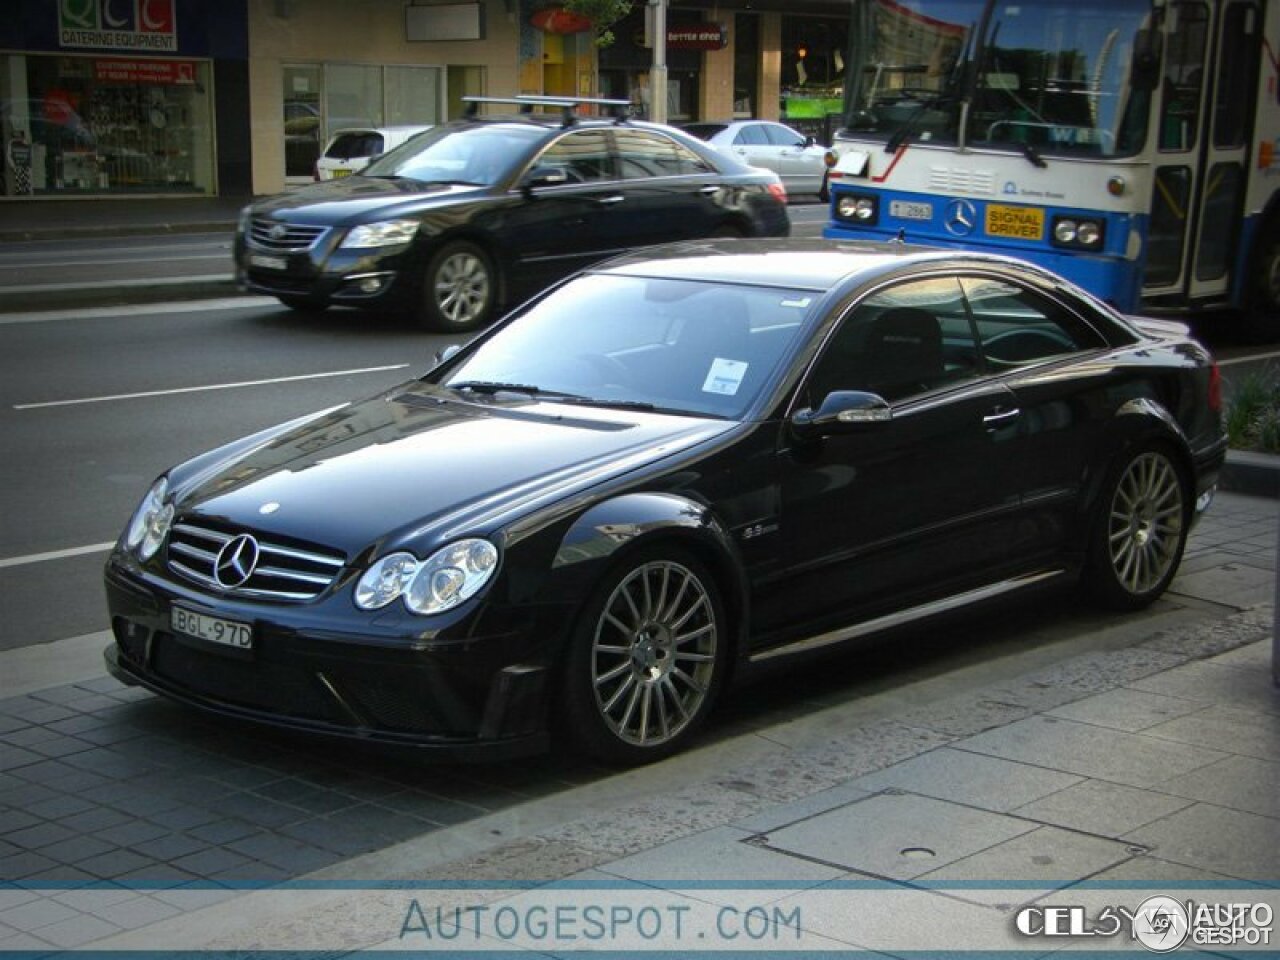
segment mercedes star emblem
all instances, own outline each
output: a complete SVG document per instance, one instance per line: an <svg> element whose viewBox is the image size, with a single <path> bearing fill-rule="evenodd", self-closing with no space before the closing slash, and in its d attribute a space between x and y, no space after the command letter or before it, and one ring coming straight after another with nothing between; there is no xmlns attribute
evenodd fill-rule
<svg viewBox="0 0 1280 960"><path fill-rule="evenodd" d="M246 583L253 573L259 559L259 547L257 541L250 535L242 534L228 541L219 552L215 561L214 578L219 585L227 589L235 589Z"/></svg>
<svg viewBox="0 0 1280 960"><path fill-rule="evenodd" d="M967 236L973 231L977 222L977 212L973 203L964 199L956 199L949 202L945 209L944 223L947 231L956 236Z"/></svg>

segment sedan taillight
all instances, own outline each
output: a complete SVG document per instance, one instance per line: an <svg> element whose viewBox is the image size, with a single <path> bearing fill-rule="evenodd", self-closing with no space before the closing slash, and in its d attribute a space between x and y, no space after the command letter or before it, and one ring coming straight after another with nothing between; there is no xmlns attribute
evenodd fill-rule
<svg viewBox="0 0 1280 960"><path fill-rule="evenodd" d="M780 182L775 182L767 185L767 189L770 195L774 197L781 203L786 204L788 199L785 186Z"/></svg>
<svg viewBox="0 0 1280 960"><path fill-rule="evenodd" d="M1208 402L1211 410L1216 413L1220 413L1222 408L1221 374L1217 362L1212 362L1210 368L1210 374L1208 388Z"/></svg>

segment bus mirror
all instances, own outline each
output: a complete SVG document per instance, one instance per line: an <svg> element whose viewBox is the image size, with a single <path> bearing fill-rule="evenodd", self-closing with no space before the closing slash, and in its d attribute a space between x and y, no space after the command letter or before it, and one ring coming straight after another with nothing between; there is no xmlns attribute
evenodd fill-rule
<svg viewBox="0 0 1280 960"><path fill-rule="evenodd" d="M1143 29L1135 33L1130 81L1131 88L1140 91L1154 91L1159 84L1161 66L1160 33L1152 29Z"/></svg>

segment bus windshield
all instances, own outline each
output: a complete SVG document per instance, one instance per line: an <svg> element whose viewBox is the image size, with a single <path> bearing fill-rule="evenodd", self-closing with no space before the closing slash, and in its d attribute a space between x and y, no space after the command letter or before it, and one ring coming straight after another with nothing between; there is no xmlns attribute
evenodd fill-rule
<svg viewBox="0 0 1280 960"><path fill-rule="evenodd" d="M891 148L908 141L971 145L1049 155L1125 156L1141 151L1145 138L1150 94L1129 84L1134 47L1140 31L1150 26L1151 0L882 0L861 0L856 4L850 32L849 69L843 119L848 136L883 138Z"/></svg>

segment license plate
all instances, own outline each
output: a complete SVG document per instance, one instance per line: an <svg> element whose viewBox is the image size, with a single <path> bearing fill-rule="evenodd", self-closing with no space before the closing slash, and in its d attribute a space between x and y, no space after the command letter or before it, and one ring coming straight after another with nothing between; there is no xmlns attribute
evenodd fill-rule
<svg viewBox="0 0 1280 960"><path fill-rule="evenodd" d="M283 270L287 269L287 262L285 258L258 254L251 254L249 258L250 265L264 269Z"/></svg>
<svg viewBox="0 0 1280 960"><path fill-rule="evenodd" d="M1038 241L1042 239L1044 234L1044 209L1029 207L1018 207L995 204L991 204L986 208L985 223L985 230L988 235Z"/></svg>
<svg viewBox="0 0 1280 960"><path fill-rule="evenodd" d="M890 201L890 216L902 219L928 221L933 219L933 209L931 203L902 201Z"/></svg>
<svg viewBox="0 0 1280 960"><path fill-rule="evenodd" d="M334 179L348 176L353 172L349 169L341 168L336 168L331 172Z"/></svg>
<svg viewBox="0 0 1280 960"><path fill-rule="evenodd" d="M250 649L252 645L252 630L249 624L212 617L179 607L174 605L171 609L171 624L174 631L189 636L238 649Z"/></svg>

